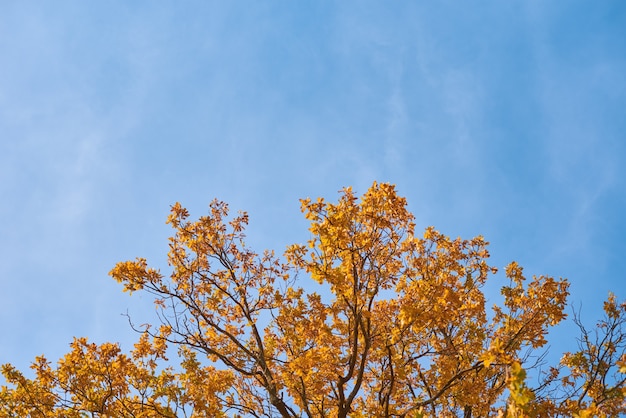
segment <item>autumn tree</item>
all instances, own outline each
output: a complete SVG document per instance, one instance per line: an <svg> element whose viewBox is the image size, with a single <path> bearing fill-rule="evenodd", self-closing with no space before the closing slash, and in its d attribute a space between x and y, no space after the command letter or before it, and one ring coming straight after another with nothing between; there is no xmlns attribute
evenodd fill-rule
<svg viewBox="0 0 626 418"><path fill-rule="evenodd" d="M312 417L359 417L616 416L626 412L626 331L626 306L611 295L604 304L605 318L589 331L575 315L574 320L581 330L576 349L563 355L560 363L550 367L540 362L549 329L566 318L568 281L545 276L528 278L515 261L504 268L501 305L488 306L484 292L487 281L497 273L488 262L487 242L481 236L467 240L450 238L429 227L417 237L413 216L392 185L375 183L359 200L349 187L341 192L338 203L305 199L301 209L310 223L310 241L288 247L282 258L271 251L256 253L245 244L246 212L230 217L225 202L212 201L209 214L193 222L181 204L174 204L167 221L173 228L166 273L149 266L144 258L118 263L110 273L129 292L148 292L154 296L158 319L154 324L139 329L141 338L128 356L115 344L96 345L76 338L69 353L54 367L42 356L33 363L35 377L30 379L8 364L2 370L8 385L0 390L0 417L62 416L171 417L187 416ZM168 362L167 353L177 353L180 362Z"/></svg>

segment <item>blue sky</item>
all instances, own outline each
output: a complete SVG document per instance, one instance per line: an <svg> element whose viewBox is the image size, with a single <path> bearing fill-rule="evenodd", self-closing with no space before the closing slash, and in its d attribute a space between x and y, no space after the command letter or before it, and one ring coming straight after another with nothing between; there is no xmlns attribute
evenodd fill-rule
<svg viewBox="0 0 626 418"><path fill-rule="evenodd" d="M118 341L128 350L136 338L122 314L128 311L139 324L154 319L150 299L135 293L131 298L106 274L116 262L141 256L164 268L169 227L164 224L170 205L178 200L196 216L203 215L214 197L250 213L249 242L258 249L277 249L309 238L297 199L309 196L335 199L340 188L351 185L360 194L375 180L394 183L407 199L420 229L430 225L451 236L484 235L491 244L492 262L500 267L515 259L531 274L547 274L571 279L572 301L593 319L609 290L626 299L626 49L626 3L617 0L600 2L490 1L471 2L206 2L122 1L100 2L1 2L0 7L0 325L0 363L11 362L24 370L36 355L44 353L53 361L66 352L73 336L87 336L97 342ZM553 345L557 352L572 336L565 331Z"/></svg>

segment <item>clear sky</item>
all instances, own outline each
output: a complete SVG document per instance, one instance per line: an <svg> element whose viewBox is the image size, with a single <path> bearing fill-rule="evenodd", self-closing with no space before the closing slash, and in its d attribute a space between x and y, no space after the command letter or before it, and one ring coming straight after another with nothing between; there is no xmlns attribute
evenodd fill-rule
<svg viewBox="0 0 626 418"><path fill-rule="evenodd" d="M43 352L54 362L66 351L73 336L87 336L96 342L119 341L126 351L136 339L122 314L128 311L139 324L154 319L150 298L135 294L130 297L107 274L116 262L142 256L156 267L164 267L170 228L164 224L170 205L179 200L195 217L203 215L214 197L250 213L249 243L259 250L270 247L280 252L289 244L309 239L298 198L323 196L332 201L344 185L363 193L374 180L394 183L408 201L420 229L430 225L453 237L486 236L497 267L517 259L529 275L546 274L571 279L571 300L593 319L610 289L626 299L626 3L622 1L395 1L391 2L351 1L195 1L99 1L2 1L0 9L0 363L11 362L22 369Z"/></svg>

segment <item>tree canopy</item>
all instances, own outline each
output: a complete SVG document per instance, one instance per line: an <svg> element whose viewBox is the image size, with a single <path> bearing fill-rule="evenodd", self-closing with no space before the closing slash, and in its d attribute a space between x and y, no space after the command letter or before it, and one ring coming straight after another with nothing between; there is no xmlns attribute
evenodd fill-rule
<svg viewBox="0 0 626 418"><path fill-rule="evenodd" d="M0 417L206 417L229 416L256 417L428 417L617 416L626 412L626 332L626 305L610 295L604 303L605 317L590 331L573 315L580 332L556 365L545 364L544 357L549 329L567 318L568 281L547 276L526 277L522 267L513 261L496 277L497 268L489 264L488 244L482 236L469 239L452 239L430 227L416 236L414 218L393 185L376 183L359 199L350 188L343 189L336 203L307 199L301 200L303 214L310 222L310 241L292 245L279 257L273 251L255 252L244 243L248 216L244 211L230 217L227 203L212 201L209 214L194 221L180 204L173 205L167 221L175 231L170 239L167 272L150 267L144 258L118 263L109 273L127 291L153 294L157 315L153 324L138 328L139 340L128 354L113 342L100 345L76 337L68 353L54 365L43 356L34 360L32 378L8 364L1 367L7 384L0 389ZM491 306L485 298L485 283L505 276L500 304Z"/></svg>

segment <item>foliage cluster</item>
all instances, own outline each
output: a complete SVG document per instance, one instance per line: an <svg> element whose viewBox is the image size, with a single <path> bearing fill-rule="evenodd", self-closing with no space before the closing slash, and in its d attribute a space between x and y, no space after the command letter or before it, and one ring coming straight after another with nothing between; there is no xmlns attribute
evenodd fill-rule
<svg viewBox="0 0 626 418"><path fill-rule="evenodd" d="M343 190L337 203L305 199L301 209L310 223L310 241L305 245L291 245L282 258L269 251L257 253L245 245L246 212L230 218L227 204L214 200L208 215L191 222L187 210L175 203L167 220L174 230L168 257L170 271L166 276L140 259L118 263L109 274L129 292L147 292L154 296L159 321L141 330L140 339L128 355L115 344L96 345L82 338L75 339L68 354L54 366L42 356L33 363L35 377L30 379L10 365L1 367L7 384L0 389L0 417L181 417L249 416L254 417L358 417L617 416L626 412L625 303L619 303L612 294L604 304L605 317L591 332L575 317L580 330L577 349L564 354L559 363L547 368L536 360L546 347L548 330L566 317L568 281L545 276L527 278L519 265L513 261L503 270L508 282L501 289L503 305L488 307L483 287L497 269L488 264L487 242L481 237L454 240L428 227L421 236L415 234L414 218L392 184L375 184L359 199L350 188ZM325 292L315 293L306 283L310 279L320 284ZM181 363L173 366L166 357L174 348ZM532 370L538 381L532 386L525 374Z"/></svg>

